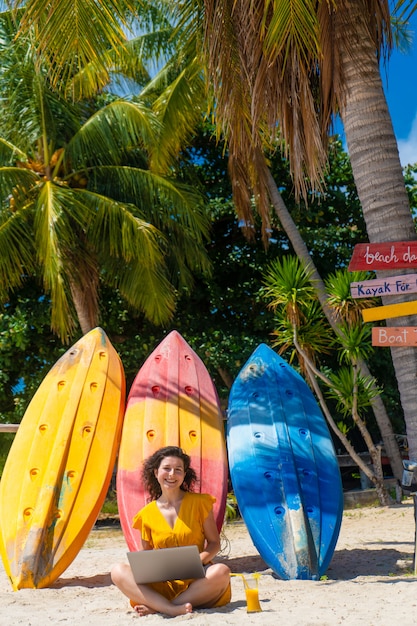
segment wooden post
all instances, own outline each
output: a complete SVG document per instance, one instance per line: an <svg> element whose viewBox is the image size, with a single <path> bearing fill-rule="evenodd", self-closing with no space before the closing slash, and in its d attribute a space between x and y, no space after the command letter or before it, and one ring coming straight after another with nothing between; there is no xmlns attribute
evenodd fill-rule
<svg viewBox="0 0 417 626"><path fill-rule="evenodd" d="M0 424L0 433L5 432L11 433L12 432L16 433L19 427L19 424Z"/></svg>
<svg viewBox="0 0 417 626"><path fill-rule="evenodd" d="M414 552L414 564L413 562L414 568L414 576L416 576L417 574L417 493L412 493L414 508L415 527L415 531Z"/></svg>

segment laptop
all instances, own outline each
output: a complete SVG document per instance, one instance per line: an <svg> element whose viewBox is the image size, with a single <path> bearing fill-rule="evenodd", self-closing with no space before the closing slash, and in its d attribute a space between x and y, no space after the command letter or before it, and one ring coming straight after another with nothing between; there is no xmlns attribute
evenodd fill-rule
<svg viewBox="0 0 417 626"><path fill-rule="evenodd" d="M147 583L160 582L170 580L179 580L205 578L205 570L200 558L198 549L196 545L187 546L152 550L147 550L128 552L127 555L136 583L140 584Z"/></svg>

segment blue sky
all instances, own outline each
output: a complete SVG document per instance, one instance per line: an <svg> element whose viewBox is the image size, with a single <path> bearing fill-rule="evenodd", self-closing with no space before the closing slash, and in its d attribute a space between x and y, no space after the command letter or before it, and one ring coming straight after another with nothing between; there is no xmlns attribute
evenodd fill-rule
<svg viewBox="0 0 417 626"><path fill-rule="evenodd" d="M417 16L413 16L410 29L413 33L413 46L409 53L393 52L388 65L385 91L399 148L401 162L403 166L417 162Z"/></svg>

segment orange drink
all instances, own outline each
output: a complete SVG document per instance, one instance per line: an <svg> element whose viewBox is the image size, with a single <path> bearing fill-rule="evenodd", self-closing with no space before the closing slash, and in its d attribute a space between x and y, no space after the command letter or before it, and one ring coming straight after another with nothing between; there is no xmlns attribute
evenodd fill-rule
<svg viewBox="0 0 417 626"><path fill-rule="evenodd" d="M247 612L249 613L262 611L259 601L258 588L258 582L260 575L257 573L253 573L250 577L246 577L242 574L245 590L246 599L247 603Z"/></svg>
<svg viewBox="0 0 417 626"><path fill-rule="evenodd" d="M246 587L245 590L247 605L247 612L249 613L254 612L258 612L262 611L259 601L258 588L252 588Z"/></svg>

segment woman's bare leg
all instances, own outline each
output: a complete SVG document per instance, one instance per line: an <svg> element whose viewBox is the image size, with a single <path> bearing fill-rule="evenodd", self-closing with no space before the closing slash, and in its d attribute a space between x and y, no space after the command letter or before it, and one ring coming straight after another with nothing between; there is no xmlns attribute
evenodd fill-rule
<svg viewBox="0 0 417 626"><path fill-rule="evenodd" d="M171 603L181 605L190 603L195 608L209 605L216 601L226 590L230 582L230 570L225 564L217 563L212 565L207 569L205 578L195 580L188 588L174 599Z"/></svg>
<svg viewBox="0 0 417 626"><path fill-rule="evenodd" d="M172 616L184 614L192 612L193 607L189 601L177 602L175 604L171 602L163 596L146 585L138 585L135 581L130 566L126 564L116 564L111 571L111 577L114 584L119 588L122 593L130 599L133 603L139 606L134 608L139 615L146 615L153 612L162 613Z"/></svg>

